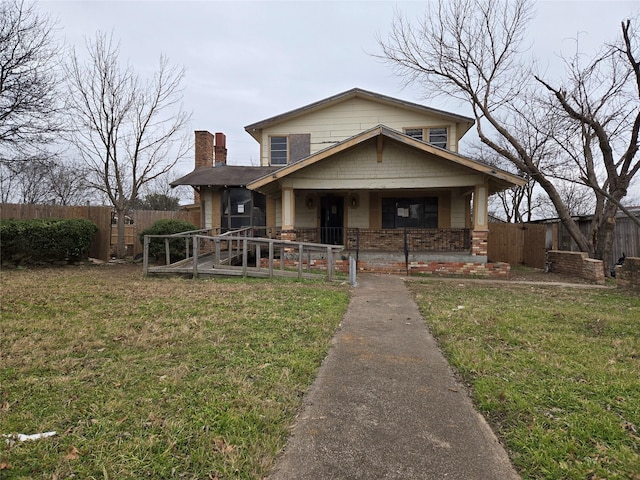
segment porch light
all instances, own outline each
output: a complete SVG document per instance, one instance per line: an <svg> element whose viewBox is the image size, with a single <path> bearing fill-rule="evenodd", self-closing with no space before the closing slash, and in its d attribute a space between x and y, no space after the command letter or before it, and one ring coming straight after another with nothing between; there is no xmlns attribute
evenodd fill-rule
<svg viewBox="0 0 640 480"><path fill-rule="evenodd" d="M308 209L313 209L314 207L314 201L312 196L308 196L306 199L306 205Z"/></svg>
<svg viewBox="0 0 640 480"><path fill-rule="evenodd" d="M351 208L357 208L359 204L359 199L357 195L352 195L349 201Z"/></svg>

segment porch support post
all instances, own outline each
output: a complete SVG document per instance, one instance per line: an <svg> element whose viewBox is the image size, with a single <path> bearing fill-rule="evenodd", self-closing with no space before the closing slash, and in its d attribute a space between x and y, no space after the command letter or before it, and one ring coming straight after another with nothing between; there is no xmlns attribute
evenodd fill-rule
<svg viewBox="0 0 640 480"><path fill-rule="evenodd" d="M473 229L471 237L471 254L474 256L482 256L486 258L488 254L488 248L487 244L488 234L488 184L483 184L475 186L473 198Z"/></svg>
<svg viewBox="0 0 640 480"><path fill-rule="evenodd" d="M293 188L287 187L282 187L282 220L281 218L282 229L281 236L283 240L296 240L296 237L294 229L295 219L295 193Z"/></svg>

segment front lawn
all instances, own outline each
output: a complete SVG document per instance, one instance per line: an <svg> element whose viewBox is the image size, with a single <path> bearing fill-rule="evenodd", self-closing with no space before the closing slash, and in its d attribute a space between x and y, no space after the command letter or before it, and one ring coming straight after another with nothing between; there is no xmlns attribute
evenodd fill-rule
<svg viewBox="0 0 640 480"><path fill-rule="evenodd" d="M142 278L139 267L103 266L1 272L0 372L0 434L56 432L54 437L28 442L0 442L0 478L27 479L97 478L102 479L176 478L187 479L261 478L268 472L288 436L288 430L348 304L348 289L322 282L237 279L190 280L177 278Z"/></svg>
<svg viewBox="0 0 640 480"><path fill-rule="evenodd" d="M451 363L471 386L475 402L506 446L514 463L524 479L640 479L640 298L611 289L603 290L566 288L550 286L503 285L497 286L461 281L409 283L426 320Z"/></svg>

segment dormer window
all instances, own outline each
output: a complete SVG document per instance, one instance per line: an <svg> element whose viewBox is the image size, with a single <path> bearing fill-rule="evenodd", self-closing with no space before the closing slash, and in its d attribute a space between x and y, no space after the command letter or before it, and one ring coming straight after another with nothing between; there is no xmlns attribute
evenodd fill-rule
<svg viewBox="0 0 640 480"><path fill-rule="evenodd" d="M448 137L448 129L445 127L438 127L436 128L432 127L428 128L409 128L405 129L405 134L417 140L425 141L432 145L442 148L447 149L448 147L447 141Z"/></svg>
<svg viewBox="0 0 640 480"><path fill-rule="evenodd" d="M270 139L270 165L286 165L288 158L288 137L284 136L271 136Z"/></svg>
<svg viewBox="0 0 640 480"><path fill-rule="evenodd" d="M441 148L446 149L447 147L447 128L431 128L427 130L429 135L428 139L428 143Z"/></svg>

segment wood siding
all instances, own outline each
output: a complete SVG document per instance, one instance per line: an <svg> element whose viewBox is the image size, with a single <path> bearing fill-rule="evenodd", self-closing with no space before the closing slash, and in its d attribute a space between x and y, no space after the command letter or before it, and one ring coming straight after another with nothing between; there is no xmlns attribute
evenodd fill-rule
<svg viewBox="0 0 640 480"><path fill-rule="evenodd" d="M291 174L281 180L283 186L298 189L328 189L336 190L419 188L453 188L463 186L474 186L485 181L480 174L432 155L420 152L393 141L385 141L382 162L377 162L377 146L375 141L369 141Z"/></svg>
<svg viewBox="0 0 640 480"><path fill-rule="evenodd" d="M381 124L402 132L404 128L417 127L438 127L447 126L449 136L450 150L457 151L458 128L456 123L444 122L442 118L436 115L427 115L397 107L378 103L368 99L360 98L353 98L340 103L281 123L262 132L261 165L269 165L269 137L273 135L311 134L310 153L315 153L357 134Z"/></svg>

